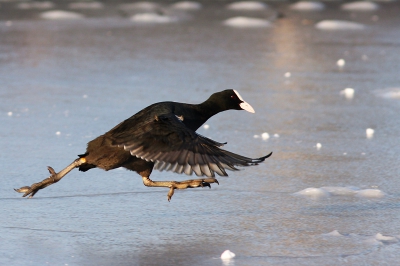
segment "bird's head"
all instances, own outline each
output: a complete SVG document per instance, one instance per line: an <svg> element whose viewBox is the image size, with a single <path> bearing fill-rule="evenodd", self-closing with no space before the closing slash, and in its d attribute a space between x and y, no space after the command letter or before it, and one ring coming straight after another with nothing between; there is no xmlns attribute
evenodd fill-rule
<svg viewBox="0 0 400 266"><path fill-rule="evenodd" d="M236 110L245 110L251 113L255 113L255 112L252 106L243 99L239 93L235 90L223 90L225 91L218 92L213 94L210 98L213 102L217 102L218 105L225 110L233 109Z"/></svg>

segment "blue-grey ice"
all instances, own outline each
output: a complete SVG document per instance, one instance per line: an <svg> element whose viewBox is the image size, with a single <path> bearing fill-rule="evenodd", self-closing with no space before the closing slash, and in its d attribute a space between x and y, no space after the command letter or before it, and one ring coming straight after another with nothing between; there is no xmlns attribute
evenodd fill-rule
<svg viewBox="0 0 400 266"><path fill-rule="evenodd" d="M323 30L361 30L365 28L365 26L361 23L339 20L324 20L319 22L314 26L318 29Z"/></svg>

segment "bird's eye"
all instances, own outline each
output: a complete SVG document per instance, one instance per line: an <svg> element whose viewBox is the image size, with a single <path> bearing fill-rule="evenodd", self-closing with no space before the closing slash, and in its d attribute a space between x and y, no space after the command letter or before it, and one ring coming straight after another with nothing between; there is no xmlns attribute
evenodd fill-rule
<svg viewBox="0 0 400 266"><path fill-rule="evenodd" d="M234 99L235 97L235 95L231 95L231 98Z"/></svg>

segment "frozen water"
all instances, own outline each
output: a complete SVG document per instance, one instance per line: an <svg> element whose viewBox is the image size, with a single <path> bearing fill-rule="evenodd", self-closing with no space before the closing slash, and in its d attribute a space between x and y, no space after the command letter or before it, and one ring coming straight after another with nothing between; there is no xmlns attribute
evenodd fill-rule
<svg viewBox="0 0 400 266"><path fill-rule="evenodd" d="M265 27L269 27L271 24L268 20L257 18L238 16L240 17L236 17L230 18L224 21L223 24L228 26L240 28L254 28Z"/></svg>
<svg viewBox="0 0 400 266"><path fill-rule="evenodd" d="M156 13L139 13L134 15L133 14L130 19L135 22L144 23L167 23L176 22L178 19L175 17L173 17Z"/></svg>
<svg viewBox="0 0 400 266"><path fill-rule="evenodd" d="M302 11L319 11L324 9L325 7L324 3L311 1L300 1L296 3L295 3L290 6L291 9Z"/></svg>
<svg viewBox="0 0 400 266"><path fill-rule="evenodd" d="M45 20L40 18L41 9L18 9L17 4L33 1L2 1L0 9L0 149L1 176L0 183L0 265L25 266L50 265L205 265L210 266L239 265L397 265L400 260L400 238L399 119L400 5L399 1L380 3L380 9L372 12L345 12L340 8L343 1L324 1L325 9L320 12L298 12L291 9L292 1L268 1L268 8L260 11L229 11L225 5L234 1L196 1L204 7L195 12L170 8L175 1L152 1L158 8L121 10L119 5L138 2L99 0L105 8L79 11L87 19L69 20ZM191 103L203 102L213 92L228 88L237 90L257 112L226 111L208 120L209 128L199 127L198 133L220 142L227 142L223 149L254 158L274 152L264 163L229 173L229 177L217 177L220 184L211 187L176 191L171 203L166 200L167 189L145 187L139 175L121 168L106 172L95 168L84 173L75 169L59 182L40 191L33 199L26 199L12 189L40 181L49 176L46 166L60 170L85 152L86 143L153 102L168 100ZM326 19L349 20L369 26L359 31L319 31L312 25ZM256 29L248 28L238 29L224 26L222 21L235 16L255 17L270 20L273 27ZM151 12L179 18L179 23L140 25L128 19L134 14ZM151 176L154 180L185 180L197 177L154 171ZM355 97L350 101L339 95L339 90L355 87ZM67 10L71 1L51 0L57 9ZM220 258L222 252L228 249L236 253L235 258L227 261ZM374 138L366 139L366 128L375 129ZM292 194L308 188L311 197ZM261 133L269 131L270 139L262 141ZM338 59L346 60L345 67L336 66ZM323 143L320 151L315 148L317 142ZM278 14L272 23L270 14ZM279 133L279 138L272 137L272 133Z"/></svg>
<svg viewBox="0 0 400 266"><path fill-rule="evenodd" d="M102 9L104 8L104 4L100 2L96 2L95 1L91 2L75 2L71 3L68 5L70 9Z"/></svg>
<svg viewBox="0 0 400 266"><path fill-rule="evenodd" d="M319 22L314 26L318 29L323 30L360 30L365 28L365 26L363 24L354 22L338 20L324 20Z"/></svg>
<svg viewBox="0 0 400 266"><path fill-rule="evenodd" d="M198 10L202 8L202 4L198 2L190 1L180 1L182 2L178 2L171 5L171 7L175 9L186 10Z"/></svg>
<svg viewBox="0 0 400 266"><path fill-rule="evenodd" d="M243 1L239 2L235 2L228 5L227 8L231 10L263 10L267 8L268 7L267 4L263 3L264 2L250 1Z"/></svg>
<svg viewBox="0 0 400 266"><path fill-rule="evenodd" d="M74 12L59 10L54 10L50 11L42 12L40 15L41 18L51 20L68 20L81 19L85 17L81 14Z"/></svg>
<svg viewBox="0 0 400 266"><path fill-rule="evenodd" d="M343 10L354 11L373 11L379 9L379 5L376 3L369 1L355 1L357 2L346 3L342 4L341 7Z"/></svg>

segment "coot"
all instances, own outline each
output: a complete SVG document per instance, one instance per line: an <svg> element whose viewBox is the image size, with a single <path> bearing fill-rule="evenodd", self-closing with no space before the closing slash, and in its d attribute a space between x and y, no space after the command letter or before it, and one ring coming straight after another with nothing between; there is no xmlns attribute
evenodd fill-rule
<svg viewBox="0 0 400 266"><path fill-rule="evenodd" d="M211 183L218 183L215 173L221 176L227 176L226 170L239 170L234 166L245 166L256 165L269 157L272 153L256 159L249 158L221 149L225 143L220 143L200 135L194 132L211 117L220 112L228 110L245 110L254 114L254 109L246 102L242 98L236 90L225 90L213 94L201 104L191 104L172 102L163 102L152 104L119 124L106 133L96 138L88 143L86 152L64 169L57 173L50 166L48 169L51 175L42 181L16 190L17 192L24 193L23 197L33 197L39 190L57 182L73 169L78 167L81 172L97 167L108 171L119 167L123 167L136 172L142 177L144 185L154 187L166 187L170 188L167 198L170 201L175 189L182 189L200 187L211 187ZM182 181L153 181L149 178L153 169L171 171L190 175L194 173L205 178Z"/></svg>

